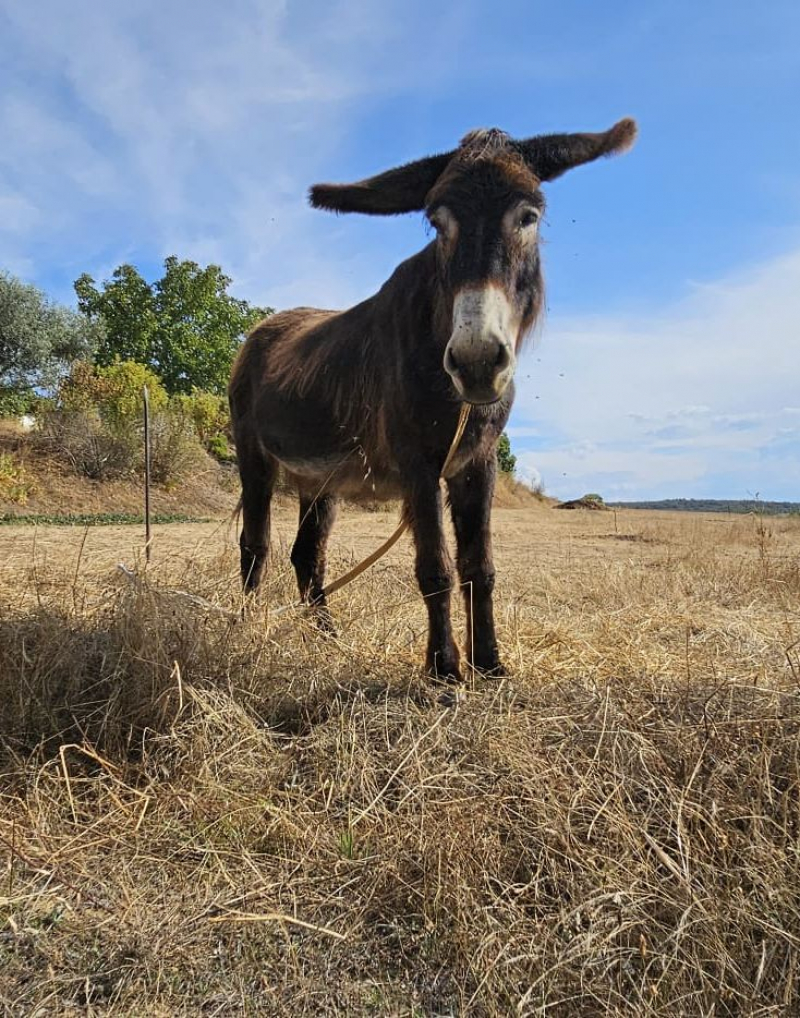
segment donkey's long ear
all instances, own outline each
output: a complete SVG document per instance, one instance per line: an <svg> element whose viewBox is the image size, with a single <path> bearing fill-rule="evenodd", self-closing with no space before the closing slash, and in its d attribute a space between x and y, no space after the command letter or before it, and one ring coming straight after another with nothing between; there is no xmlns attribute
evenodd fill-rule
<svg viewBox="0 0 800 1018"><path fill-rule="evenodd" d="M309 200L312 207L339 212L357 212L374 215L390 215L422 210L425 204L425 198L455 153L451 152L415 161L353 184L317 184L310 188Z"/></svg>
<svg viewBox="0 0 800 1018"><path fill-rule="evenodd" d="M578 165L592 161L600 157L623 152L630 148L636 139L637 125L632 118L624 118L606 132L543 135L514 143L529 167L541 181L549 181Z"/></svg>

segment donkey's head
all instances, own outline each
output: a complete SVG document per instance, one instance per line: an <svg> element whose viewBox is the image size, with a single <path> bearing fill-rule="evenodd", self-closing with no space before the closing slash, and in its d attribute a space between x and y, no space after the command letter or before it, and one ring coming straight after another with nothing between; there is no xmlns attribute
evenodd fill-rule
<svg viewBox="0 0 800 1018"><path fill-rule="evenodd" d="M534 322L543 301L543 286L539 255L539 225L545 202L539 186L573 167L629 148L636 136L636 122L626 118L604 133L548 135L517 141L497 129L471 131L456 150L414 162L351 185L315 185L309 194L313 206L337 211L390 215L424 209L437 234L440 299L449 318L449 335L443 354L443 364L460 396L470 403L491 403L501 398L513 376L519 344Z"/></svg>

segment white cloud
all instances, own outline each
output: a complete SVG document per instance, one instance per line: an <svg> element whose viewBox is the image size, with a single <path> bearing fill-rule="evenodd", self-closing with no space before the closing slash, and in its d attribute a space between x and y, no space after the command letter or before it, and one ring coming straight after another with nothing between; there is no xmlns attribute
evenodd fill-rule
<svg viewBox="0 0 800 1018"><path fill-rule="evenodd" d="M366 0L337 0L326 6L282 0L231 0L227 3L169 4L145 0L131 6L45 0L32 5L0 0L0 19L10 68L25 69L15 85L11 74L0 98L0 195L10 192L21 209L34 209L40 224L18 243L0 237L0 253L8 263L31 259L94 270L130 257L151 259L171 253L219 260L236 281L236 292L260 302L341 304L365 297L365 286L382 281L374 264L358 264L361 286L352 285L353 265L339 265L319 238L332 235L331 220L306 208L305 192L331 154L331 164L362 105L402 89L409 93L430 87L457 68L457 55L416 45L421 22L432 36L454 37L460 12L435 12L413 0L374 4Z"/></svg>
<svg viewBox="0 0 800 1018"><path fill-rule="evenodd" d="M686 406L676 409L668 411L666 415L668 419L676 419L695 418L699 416L707 414L711 412L711 408L704 405L698 406Z"/></svg>
<svg viewBox="0 0 800 1018"><path fill-rule="evenodd" d="M599 490L611 497L661 497L697 494L739 497L758 489L764 497L800 498L800 432L792 428L800 359L800 250L716 283L693 286L688 298L645 319L550 320L536 363L523 361L513 422L515 427L537 426L549 436L540 448L517 453L522 462L541 471L547 489L562 496L580 494L582 489Z"/></svg>

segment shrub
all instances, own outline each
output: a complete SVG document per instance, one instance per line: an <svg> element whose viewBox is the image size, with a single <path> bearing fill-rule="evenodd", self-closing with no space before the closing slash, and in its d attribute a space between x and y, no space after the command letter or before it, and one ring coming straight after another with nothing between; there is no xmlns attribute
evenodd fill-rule
<svg viewBox="0 0 800 1018"><path fill-rule="evenodd" d="M121 361L105 367L98 367L85 363L76 363L58 388L53 409L47 414L42 426L43 439L69 460L76 472L95 480L108 480L142 473L144 468L144 449L142 391L147 384L151 413L151 476L156 483L172 484L202 460L202 450L196 438L193 423L181 407L172 403L157 376L147 367L138 363Z"/></svg>
<svg viewBox="0 0 800 1018"><path fill-rule="evenodd" d="M168 396L158 377L146 366L133 362L119 362L106 367L99 367L95 369L107 390L105 400L100 408L102 417L109 425L126 427L132 421L142 422L143 418L143 390L146 384L148 391L150 411L156 412L167 406Z"/></svg>
<svg viewBox="0 0 800 1018"><path fill-rule="evenodd" d="M28 475L23 465L17 462L10 453L0 453L0 500L11 502L17 504L24 505L35 487L35 483Z"/></svg>
<svg viewBox="0 0 800 1018"><path fill-rule="evenodd" d="M133 423L141 425L143 417L143 387L147 384L151 411L157 411L167 405L168 396L157 376L146 366L130 361L120 361L106 367L97 367L85 362L76 363L69 374L59 385L56 395L56 406L58 410L69 412L79 411L97 414L108 428L128 431Z"/></svg>
<svg viewBox="0 0 800 1018"><path fill-rule="evenodd" d="M177 394L170 399L170 409L190 422L197 436L207 451L223 462L228 462L234 458L230 448L229 438L230 428L230 416L227 398L215 394L196 389L190 394Z"/></svg>
<svg viewBox="0 0 800 1018"><path fill-rule="evenodd" d="M497 460L499 471L514 476L516 465L516 457L511 450L510 440L506 432L502 432L497 444Z"/></svg>
<svg viewBox="0 0 800 1018"><path fill-rule="evenodd" d="M212 436L206 447L209 452L219 461L228 463L235 462L235 454L231 447L226 435L222 434Z"/></svg>
<svg viewBox="0 0 800 1018"><path fill-rule="evenodd" d="M8 386L0 386L0 418L18 418L24 415L36 413L41 399L32 388Z"/></svg>
<svg viewBox="0 0 800 1018"><path fill-rule="evenodd" d="M151 477L154 482L168 486L175 483L192 470L202 465L204 453L190 422L184 417L168 409L151 415Z"/></svg>
<svg viewBox="0 0 800 1018"><path fill-rule="evenodd" d="M200 441L206 444L216 435L225 433L230 423L230 416L226 397L196 389L190 394L180 394L170 398L170 407L190 420Z"/></svg>
<svg viewBox="0 0 800 1018"><path fill-rule="evenodd" d="M102 420L96 409L90 407L84 410L54 410L46 415L40 428L40 440L48 447L67 460L77 473L95 480L109 480L126 476L135 472L142 460L142 440L140 430L132 426L126 430L119 427L111 429Z"/></svg>

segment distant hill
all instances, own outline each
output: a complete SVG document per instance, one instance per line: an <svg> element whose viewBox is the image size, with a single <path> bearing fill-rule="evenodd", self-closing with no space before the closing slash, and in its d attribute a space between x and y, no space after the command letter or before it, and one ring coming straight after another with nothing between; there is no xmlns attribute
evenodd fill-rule
<svg viewBox="0 0 800 1018"><path fill-rule="evenodd" d="M734 513L734 514L761 513L769 515L781 515L800 514L800 502L781 502L753 500L677 499L667 499L656 501L647 501L613 502L606 503L609 507L618 508L644 509L697 512Z"/></svg>

